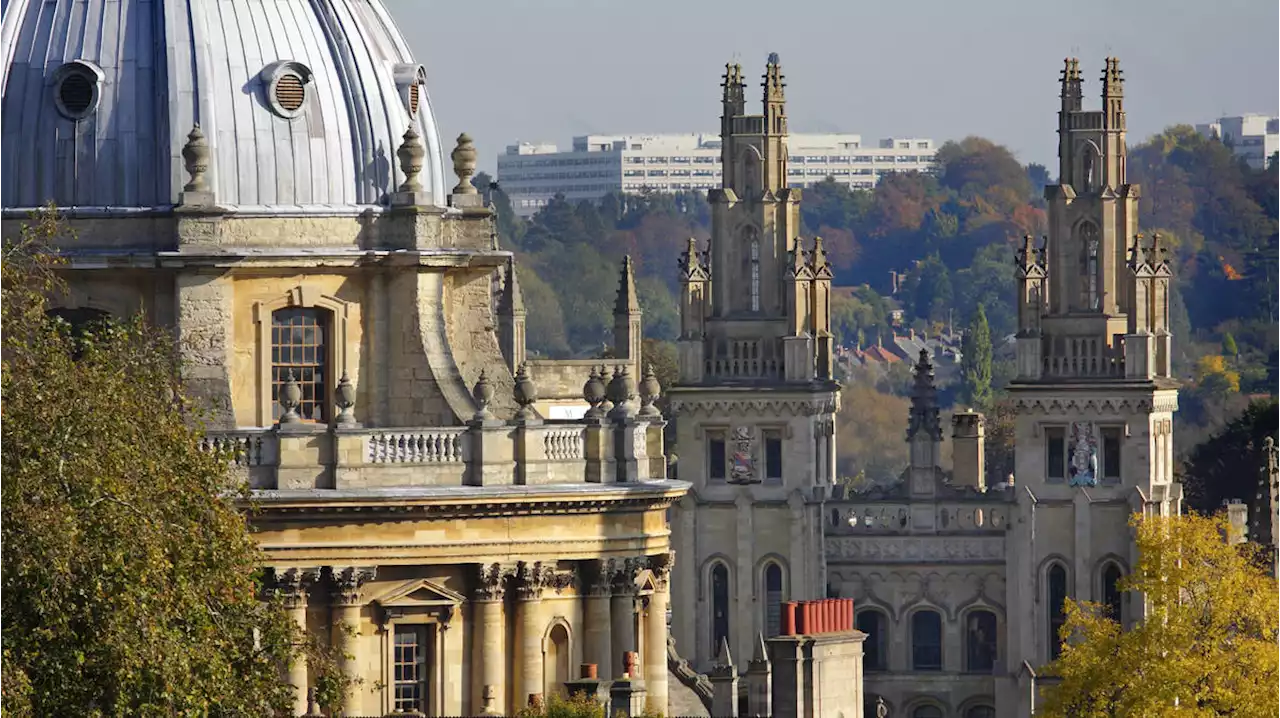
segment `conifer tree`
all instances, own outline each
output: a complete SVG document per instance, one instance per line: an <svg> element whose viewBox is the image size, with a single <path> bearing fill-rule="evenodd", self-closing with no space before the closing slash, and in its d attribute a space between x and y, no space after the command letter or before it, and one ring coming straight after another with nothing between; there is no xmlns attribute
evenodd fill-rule
<svg viewBox="0 0 1280 718"><path fill-rule="evenodd" d="M983 304L979 303L974 314L971 318L962 341L962 360L961 364L962 380L962 399L974 409L984 411L990 406L992 398L992 346L989 327Z"/></svg>

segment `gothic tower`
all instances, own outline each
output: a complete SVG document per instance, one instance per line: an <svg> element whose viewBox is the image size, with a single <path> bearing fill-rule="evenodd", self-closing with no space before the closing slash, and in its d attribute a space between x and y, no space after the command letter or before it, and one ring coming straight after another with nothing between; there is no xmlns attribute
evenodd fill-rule
<svg viewBox="0 0 1280 718"><path fill-rule="evenodd" d="M1009 388L1016 404L1015 467L1019 519L1008 532L1008 618L1006 676L999 715L1030 715L1033 673L1058 654L1057 628L1063 620L1062 603L1066 597L1103 603L1127 626L1142 615L1142 600L1118 593L1115 582L1136 564L1136 552L1127 523L1131 512L1166 515L1180 513L1181 485L1173 481L1172 413L1177 409L1177 393L1170 366L1169 295L1170 266L1157 235L1146 241L1138 232L1138 186L1127 183L1123 80L1117 59L1107 58L1102 79L1102 110L1083 110L1079 61L1069 58L1062 73L1059 124L1060 183L1046 188L1050 233L1039 247L1029 235L1017 255L1019 294L1016 379Z"/></svg>
<svg viewBox="0 0 1280 718"><path fill-rule="evenodd" d="M832 275L820 237L807 246L799 237L801 190L787 187L787 125L783 74L776 54L770 55L763 80L763 114L747 115L742 67L728 64L723 79L722 153L723 187L709 192L713 223L709 247L703 252L692 239L680 260L682 286L679 384L669 392L675 412L679 477L695 487L677 510L672 529L680 558L673 586L673 629L679 650L701 668L708 666L724 638L737 655L748 655L758 634L776 633L781 601L824 598L826 586L820 507L834 481L834 414L838 408L839 386L833 379L829 304Z"/></svg>

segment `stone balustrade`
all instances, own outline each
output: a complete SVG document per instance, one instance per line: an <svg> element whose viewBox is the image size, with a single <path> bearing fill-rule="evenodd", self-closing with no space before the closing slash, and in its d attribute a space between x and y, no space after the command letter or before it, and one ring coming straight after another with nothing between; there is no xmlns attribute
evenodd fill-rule
<svg viewBox="0 0 1280 718"><path fill-rule="evenodd" d="M539 485L657 481L666 479L666 465L662 455L662 418L629 416L617 419L516 422L476 422L460 427L376 428L289 424L285 427L208 433L201 442L206 451L225 451L235 469L246 473L253 489L317 489L390 488L438 486Z"/></svg>

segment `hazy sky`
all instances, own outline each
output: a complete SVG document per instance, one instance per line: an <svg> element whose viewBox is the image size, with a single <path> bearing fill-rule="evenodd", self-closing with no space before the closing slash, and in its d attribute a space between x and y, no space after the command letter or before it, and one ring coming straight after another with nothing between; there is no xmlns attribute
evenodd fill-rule
<svg viewBox="0 0 1280 718"><path fill-rule="evenodd" d="M1203 122L1225 114L1278 113L1280 4L1275 0L1078 0L1064 3L1039 0L901 0L874 2L847 0L645 0L641 2L594 0L452 0L386 0L419 61L426 65L430 97L447 146L464 129L477 141L482 169L493 169L496 154L515 141L552 141L566 148L574 134L717 131L721 77L726 61L737 60L749 78L749 107L758 112L760 78L768 52L779 52L786 78L790 127L794 132L856 131L867 141L895 135L929 137L940 141L978 134L1009 146L1025 163L1054 161L1058 78L1064 56L1080 56L1087 107L1098 107L1103 58L1116 55L1123 69L1131 144L1171 124Z"/></svg>

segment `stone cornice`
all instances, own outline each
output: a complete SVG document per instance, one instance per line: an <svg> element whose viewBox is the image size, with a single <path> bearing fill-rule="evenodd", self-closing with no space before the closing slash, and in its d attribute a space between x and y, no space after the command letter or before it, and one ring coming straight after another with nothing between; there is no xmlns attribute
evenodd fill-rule
<svg viewBox="0 0 1280 718"><path fill-rule="evenodd" d="M658 482L627 484L594 484L555 486L442 487L388 490L257 490L249 502L257 509L257 517L305 515L319 521L354 513L397 519L485 518L536 515L589 514L622 509L644 510L665 509L684 495L690 486L688 482L665 480Z"/></svg>
<svg viewBox="0 0 1280 718"><path fill-rule="evenodd" d="M1025 414L1058 415L1066 416L1084 413L1092 413L1108 415L1122 415L1143 414L1155 412L1175 412L1179 406L1176 391L1156 390L1150 394L1150 398L1118 398L1114 399L1030 397L1020 396L1014 399L1015 412Z"/></svg>
<svg viewBox="0 0 1280 718"><path fill-rule="evenodd" d="M752 413L770 415L789 414L795 416L816 416L838 412L838 395L834 392L822 392L807 396L774 396L752 394L751 397L733 398L721 396L700 398L687 394L672 395L669 408L677 415L731 416Z"/></svg>

